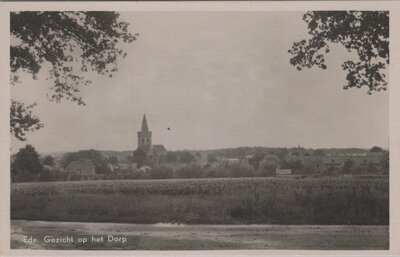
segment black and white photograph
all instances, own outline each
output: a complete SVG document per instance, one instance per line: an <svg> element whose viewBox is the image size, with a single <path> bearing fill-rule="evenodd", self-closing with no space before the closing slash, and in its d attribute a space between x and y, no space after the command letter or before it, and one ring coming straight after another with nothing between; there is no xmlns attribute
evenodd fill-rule
<svg viewBox="0 0 400 257"><path fill-rule="evenodd" d="M10 74L9 177L10 250L113 250L136 251L293 250L390 250L389 174L391 170L389 96L391 75L389 71L389 21L392 13L388 10L344 9L262 10L201 10L138 11L124 10L13 10L9 12L9 55Z"/></svg>

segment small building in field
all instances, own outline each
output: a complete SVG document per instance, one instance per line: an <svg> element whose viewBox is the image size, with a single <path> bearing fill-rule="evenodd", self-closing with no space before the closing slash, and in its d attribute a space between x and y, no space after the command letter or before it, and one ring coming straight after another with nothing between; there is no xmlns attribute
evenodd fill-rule
<svg viewBox="0 0 400 257"><path fill-rule="evenodd" d="M219 166L225 166L223 167L231 166L235 166L240 164L240 162L239 158L231 158L223 157L219 157L216 162L218 165Z"/></svg>
<svg viewBox="0 0 400 257"><path fill-rule="evenodd" d="M292 175L291 169L276 169L276 176L280 177L283 176L288 176Z"/></svg>
<svg viewBox="0 0 400 257"><path fill-rule="evenodd" d="M124 170L133 169L137 168L137 164L136 163L128 162L121 162L117 164L117 170ZM114 168L115 170L115 167Z"/></svg>
<svg viewBox="0 0 400 257"><path fill-rule="evenodd" d="M104 175L100 174L96 174L95 167L91 160L87 159L79 159L81 160L71 161L65 168L65 172L69 173L68 174L68 178L66 179L70 180L74 177L78 177L80 181L81 180L92 180L99 179Z"/></svg>
<svg viewBox="0 0 400 257"><path fill-rule="evenodd" d="M227 161L228 164L233 165L239 164L239 159L237 158L228 158Z"/></svg>
<svg viewBox="0 0 400 257"><path fill-rule="evenodd" d="M145 165L143 166L142 166L139 168L138 169L139 171L147 173L145 172L147 172L153 169L149 166Z"/></svg>

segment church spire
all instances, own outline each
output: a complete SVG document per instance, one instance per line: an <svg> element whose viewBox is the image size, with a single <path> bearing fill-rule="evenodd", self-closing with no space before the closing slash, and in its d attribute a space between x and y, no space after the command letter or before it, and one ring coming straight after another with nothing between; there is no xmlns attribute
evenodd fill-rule
<svg viewBox="0 0 400 257"><path fill-rule="evenodd" d="M146 154L148 153L152 145L152 139L151 141L152 136L152 132L150 131L149 130L145 114L143 116L141 131L138 131L138 149L139 149L143 150Z"/></svg>
<svg viewBox="0 0 400 257"><path fill-rule="evenodd" d="M147 131L145 132L149 131L146 118L145 113L143 117L141 131Z"/></svg>

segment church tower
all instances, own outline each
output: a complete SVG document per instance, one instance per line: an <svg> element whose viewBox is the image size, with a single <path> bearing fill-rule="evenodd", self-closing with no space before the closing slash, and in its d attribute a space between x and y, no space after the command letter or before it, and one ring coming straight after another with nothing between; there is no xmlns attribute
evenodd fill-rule
<svg viewBox="0 0 400 257"><path fill-rule="evenodd" d="M138 131L138 149L140 149L144 151L147 154L150 149L152 145L152 133L153 132L149 131L145 114L144 115L143 117L141 131Z"/></svg>

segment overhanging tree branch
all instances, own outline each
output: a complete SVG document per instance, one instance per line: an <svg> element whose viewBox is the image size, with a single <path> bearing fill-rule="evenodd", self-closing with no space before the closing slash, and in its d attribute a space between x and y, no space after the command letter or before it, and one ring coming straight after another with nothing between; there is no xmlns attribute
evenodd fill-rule
<svg viewBox="0 0 400 257"><path fill-rule="evenodd" d="M11 36L10 57L11 74L10 78L11 86L20 82L18 73L22 71L32 74L32 78L36 79L39 72L46 63L50 65L48 79L54 82L53 86L49 88L48 99L57 103L64 99L82 105L86 104L79 94L81 86L91 85L91 81L85 78L85 72L94 72L112 77L112 73L119 71L117 64L120 58L124 58L128 54L120 48L120 44L133 42L139 34L132 34L128 32L129 23L119 21L119 14L115 12L76 12L68 11L66 12L11 12L10 17L10 32ZM11 130L18 131L20 125L16 119L11 125ZM33 130L40 129L33 124L40 124L35 116L36 123L25 123L24 126L31 124ZM16 137L21 140L25 137L18 132ZM26 110L30 110L33 106L28 106ZM30 117L35 117L30 113Z"/></svg>
<svg viewBox="0 0 400 257"><path fill-rule="evenodd" d="M308 40L302 40L293 44L292 48L288 52L293 55L289 62L299 70L316 66L323 69L327 68L325 62L324 55L330 52L329 45L333 43L340 44L346 48L349 52L356 52L358 56L359 61L345 61L342 66L342 69L348 72L346 78L348 83L343 86L344 89L355 88L368 87L368 94L378 91L386 90L387 84L385 70L389 62L389 12L385 11L312 11L304 14L303 19L308 24L308 31L311 36Z"/></svg>

